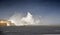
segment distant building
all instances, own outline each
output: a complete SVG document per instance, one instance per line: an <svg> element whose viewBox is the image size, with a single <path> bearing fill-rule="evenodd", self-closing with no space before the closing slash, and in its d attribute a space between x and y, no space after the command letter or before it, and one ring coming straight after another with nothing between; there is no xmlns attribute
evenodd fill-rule
<svg viewBox="0 0 60 35"><path fill-rule="evenodd" d="M15 26L15 24L10 21L4 19L0 19L0 26Z"/></svg>

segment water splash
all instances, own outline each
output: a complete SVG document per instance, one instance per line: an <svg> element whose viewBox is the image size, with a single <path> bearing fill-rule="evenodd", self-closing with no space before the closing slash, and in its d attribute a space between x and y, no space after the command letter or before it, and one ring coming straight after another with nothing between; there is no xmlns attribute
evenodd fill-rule
<svg viewBox="0 0 60 35"><path fill-rule="evenodd" d="M16 14L15 14L8 19L13 22L13 24L14 22L16 26L27 25L39 25L40 23L40 19L38 17L37 19L33 17L33 15L32 14L28 12L26 16L25 17L19 14L20 13Z"/></svg>

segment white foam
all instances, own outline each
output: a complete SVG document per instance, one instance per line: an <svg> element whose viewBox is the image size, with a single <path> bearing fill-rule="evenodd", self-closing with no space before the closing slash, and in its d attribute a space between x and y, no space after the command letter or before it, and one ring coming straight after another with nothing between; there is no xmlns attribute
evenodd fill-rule
<svg viewBox="0 0 60 35"><path fill-rule="evenodd" d="M34 18L32 14L28 12L26 16L25 17L21 17L23 16L19 14L20 13L12 15L9 19L11 22L11 20L14 21L14 22L16 26L27 25L39 25L40 23L40 19L38 18L39 19Z"/></svg>

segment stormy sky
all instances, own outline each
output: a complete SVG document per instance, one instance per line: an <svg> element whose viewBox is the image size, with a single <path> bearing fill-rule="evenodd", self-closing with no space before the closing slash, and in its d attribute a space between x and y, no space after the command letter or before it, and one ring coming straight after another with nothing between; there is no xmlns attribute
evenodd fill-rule
<svg viewBox="0 0 60 35"><path fill-rule="evenodd" d="M29 12L34 15L41 16L42 16L41 20L45 21L42 23L51 24L58 24L56 25L60 24L60 1L58 0L0 0L0 19L7 19L12 16L15 12L26 14L28 12Z"/></svg>

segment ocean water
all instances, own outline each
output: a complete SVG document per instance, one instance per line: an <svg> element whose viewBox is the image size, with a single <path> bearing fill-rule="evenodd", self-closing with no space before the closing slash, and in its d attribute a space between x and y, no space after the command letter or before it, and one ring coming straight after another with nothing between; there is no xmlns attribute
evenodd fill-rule
<svg viewBox="0 0 60 35"><path fill-rule="evenodd" d="M9 32L11 33L4 33L0 34L1 35L60 35L60 34L31 34L25 33L27 34L17 32L15 33Z"/></svg>
<svg viewBox="0 0 60 35"><path fill-rule="evenodd" d="M0 32L0 35L60 35L59 33L60 33L59 29L60 31L60 27L57 27L53 26L55 27L49 26L15 26L13 27L0 27L0 31L3 31L1 32L3 33Z"/></svg>

